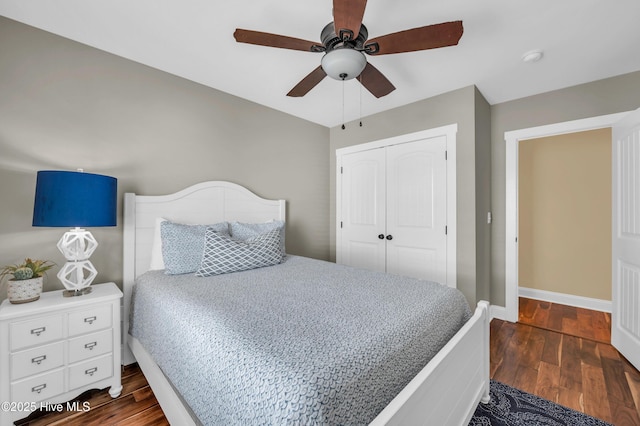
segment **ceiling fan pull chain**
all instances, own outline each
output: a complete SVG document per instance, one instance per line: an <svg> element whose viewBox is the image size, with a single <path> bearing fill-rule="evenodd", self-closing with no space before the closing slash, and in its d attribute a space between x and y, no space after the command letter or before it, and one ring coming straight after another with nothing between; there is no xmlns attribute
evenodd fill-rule
<svg viewBox="0 0 640 426"><path fill-rule="evenodd" d="M360 116L359 122L359 126L362 127L363 126L362 121L362 81L361 79L359 86L359 118Z"/></svg>
<svg viewBox="0 0 640 426"><path fill-rule="evenodd" d="M342 119L343 123L341 127L343 131L345 128L345 92L344 87L345 83L343 78L342 83Z"/></svg>

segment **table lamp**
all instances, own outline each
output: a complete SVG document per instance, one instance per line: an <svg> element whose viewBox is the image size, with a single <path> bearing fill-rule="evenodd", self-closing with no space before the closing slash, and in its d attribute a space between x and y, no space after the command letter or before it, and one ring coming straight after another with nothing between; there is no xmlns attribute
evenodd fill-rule
<svg viewBox="0 0 640 426"><path fill-rule="evenodd" d="M80 171L39 171L37 175L33 219L32 225L43 227L71 227L72 229L64 234L57 244L58 249L62 252L67 261L57 275L67 290L63 292L64 297L77 296L91 292L90 284L97 275L97 271L89 259L99 244L91 233L82 227L116 226L117 178Z"/></svg>

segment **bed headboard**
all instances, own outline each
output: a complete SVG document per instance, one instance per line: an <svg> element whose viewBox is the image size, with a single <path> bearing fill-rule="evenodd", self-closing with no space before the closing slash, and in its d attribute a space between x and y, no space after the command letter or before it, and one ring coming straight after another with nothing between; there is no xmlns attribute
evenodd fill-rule
<svg viewBox="0 0 640 426"><path fill-rule="evenodd" d="M157 196L145 196L127 192L124 197L123 274L123 335L125 339L123 358L123 363L128 364L135 361L126 344L129 322L129 307L133 288L135 284L135 278L149 269L156 219L161 218L181 223L192 224L207 224L225 221L262 222L273 220L285 220L285 200L269 200L261 198L242 186L224 181L210 181L194 185L173 194Z"/></svg>

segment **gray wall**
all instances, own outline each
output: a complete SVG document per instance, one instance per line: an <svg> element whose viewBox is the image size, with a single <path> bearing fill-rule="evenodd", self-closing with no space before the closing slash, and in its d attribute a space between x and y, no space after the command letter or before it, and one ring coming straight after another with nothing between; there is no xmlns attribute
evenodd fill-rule
<svg viewBox="0 0 640 426"><path fill-rule="evenodd" d="M491 277L491 252L492 248L491 233L491 225L487 221L487 214L491 209L491 112L489 103L475 87L475 156L476 218L476 300L491 300L491 287L490 283Z"/></svg>
<svg viewBox="0 0 640 426"><path fill-rule="evenodd" d="M505 150L504 132L556 123L634 110L640 107L640 71L615 77L499 104L491 106L492 156L491 161L492 169L491 190L494 221L492 227L491 272L491 303L497 305L504 306L505 302Z"/></svg>
<svg viewBox="0 0 640 426"><path fill-rule="evenodd" d="M83 167L85 171L115 176L119 181L118 228L92 228L100 246L91 258L99 273L95 282L121 281L122 231L122 193L129 192L152 195L174 192L194 183L207 180L228 180L245 186L262 197L287 199L287 252L323 259L329 259L328 211L329 129L153 69L16 22L0 16L0 266L17 262L27 256L50 259L61 266L65 260L54 246L65 229L31 227L36 172L43 169L72 170ZM61 288L54 269L48 276L44 290ZM3 288L0 299L6 297Z"/></svg>
<svg viewBox="0 0 640 426"><path fill-rule="evenodd" d="M476 172L476 161L488 161L489 143L489 105L473 85L464 88L381 113L364 118L362 128L355 122L347 123L344 130L339 126L332 128L330 134L330 184L331 258L335 260L335 200L336 194L335 151L340 148L451 124L458 124L457 145L457 233L457 273L458 287L465 295L470 304L475 305L478 295L485 296L489 287L488 278L490 274L488 256L483 266L478 264L476 243L482 247L489 243L489 232L476 235L476 206L488 206L490 201L490 185L477 191L476 184L485 182L489 176L489 167L484 165ZM480 146L484 152L476 154L476 150ZM483 124L477 125L476 120L485 120ZM484 200L478 204L477 199ZM477 293L477 288L483 289Z"/></svg>

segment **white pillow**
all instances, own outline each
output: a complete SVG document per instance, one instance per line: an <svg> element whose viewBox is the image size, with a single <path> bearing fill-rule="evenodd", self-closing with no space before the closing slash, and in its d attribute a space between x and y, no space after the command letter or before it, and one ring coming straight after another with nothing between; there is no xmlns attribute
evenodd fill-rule
<svg viewBox="0 0 640 426"><path fill-rule="evenodd" d="M161 270L165 269L165 267L162 252L161 227L161 223L167 220L161 217L157 217L155 223L152 248L151 253L151 258L149 270Z"/></svg>

